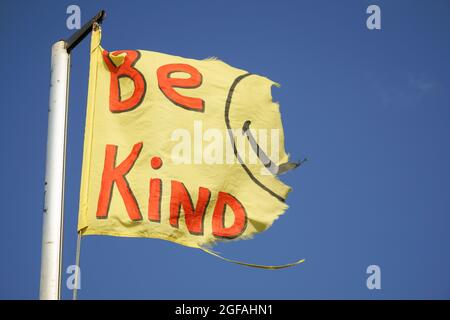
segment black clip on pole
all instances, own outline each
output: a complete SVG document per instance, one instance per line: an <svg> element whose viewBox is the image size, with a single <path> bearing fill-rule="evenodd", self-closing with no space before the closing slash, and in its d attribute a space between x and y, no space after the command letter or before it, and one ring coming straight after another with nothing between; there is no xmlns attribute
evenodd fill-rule
<svg viewBox="0 0 450 320"><path fill-rule="evenodd" d="M82 26L82 28L72 35L66 42L66 49L69 55L73 48L75 48L92 30L92 28L95 22L96 23L101 24L106 14L104 10L101 10L91 20Z"/></svg>

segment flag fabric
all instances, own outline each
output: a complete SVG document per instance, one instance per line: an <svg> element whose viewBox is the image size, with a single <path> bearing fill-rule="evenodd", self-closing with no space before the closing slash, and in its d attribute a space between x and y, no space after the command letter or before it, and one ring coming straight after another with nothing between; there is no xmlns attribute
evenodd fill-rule
<svg viewBox="0 0 450 320"><path fill-rule="evenodd" d="M279 105L272 101L271 88L275 83L268 79L233 67L215 58L198 60L144 50L122 50L109 52L100 46L101 30L97 27L92 34L90 56L89 82L78 227L82 235L105 235L131 237L159 238L194 248L209 248L216 242L251 238L254 234L266 230L287 208L285 201L290 188L278 179L277 175L292 166L284 149L284 138Z"/></svg>

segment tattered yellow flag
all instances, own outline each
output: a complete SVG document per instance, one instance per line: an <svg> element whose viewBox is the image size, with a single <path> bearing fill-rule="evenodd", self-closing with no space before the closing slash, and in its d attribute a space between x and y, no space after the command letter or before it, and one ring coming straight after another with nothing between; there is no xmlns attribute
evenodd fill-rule
<svg viewBox="0 0 450 320"><path fill-rule="evenodd" d="M172 241L190 247L206 249L216 241L247 238L268 228L287 208L285 200L290 188L277 179L276 175L297 165L289 163L284 148L284 138L278 104L271 101L271 86L275 84L268 79L230 66L216 59L197 60L142 50L125 50L109 52L100 46L101 32L98 27L92 34L89 84L78 229L82 235L103 235L156 238ZM290 265L268 267L274 268Z"/></svg>

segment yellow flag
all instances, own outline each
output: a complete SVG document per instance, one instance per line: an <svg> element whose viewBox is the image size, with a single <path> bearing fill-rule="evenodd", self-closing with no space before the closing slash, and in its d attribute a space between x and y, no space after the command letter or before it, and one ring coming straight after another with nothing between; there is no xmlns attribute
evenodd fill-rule
<svg viewBox="0 0 450 320"><path fill-rule="evenodd" d="M92 33L89 85L78 228L82 235L103 235L156 238L172 241L186 246L205 249L218 241L248 238L268 228L286 209L285 200L290 188L277 179L277 174L291 167L284 149L284 137L278 104L272 101L271 90L272 80L230 66L216 59L197 60L143 50L127 50L108 52L100 46L101 32L98 28Z"/></svg>

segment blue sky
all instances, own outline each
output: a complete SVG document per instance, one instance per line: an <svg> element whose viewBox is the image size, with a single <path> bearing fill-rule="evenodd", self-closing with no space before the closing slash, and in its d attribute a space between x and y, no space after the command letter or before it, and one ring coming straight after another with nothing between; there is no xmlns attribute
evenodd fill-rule
<svg viewBox="0 0 450 320"><path fill-rule="evenodd" d="M450 152L449 147L450 121L450 2L444 0L428 1L218 1L2 1L0 5L2 114L1 120L2 172L1 197L2 203L0 285L0 298L36 299L39 292L40 256L51 44L72 34L66 27L66 7L71 4L80 5L83 24L100 9L108 11L103 26L103 47L109 50L126 49L146 49L198 59L215 56L234 66L267 76L283 86L273 92L274 98L280 102L288 150L294 158L308 157L309 161L301 168L282 177L294 190L288 199L289 209L270 229L251 240L222 244L215 248L226 257L264 264L286 263L303 257L308 261L297 267L274 271L247 268L225 262L197 250L158 240L92 236L83 239L81 260L82 284L79 299L135 298L140 299L308 299L450 298ZM74 263L79 189L88 73L88 39L72 52L72 61L68 132L64 256L64 269ZM371 4L380 5L382 19L381 30L367 30L365 9ZM373 264L381 267L381 290L368 290L366 286L366 267ZM68 275L64 275L63 298L71 298L71 293L64 285Z"/></svg>

